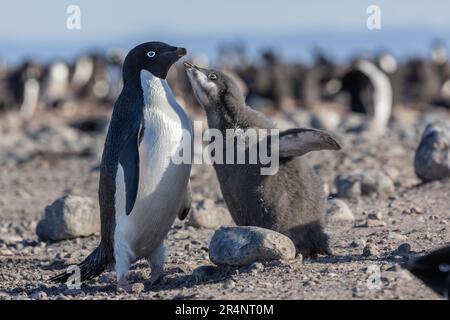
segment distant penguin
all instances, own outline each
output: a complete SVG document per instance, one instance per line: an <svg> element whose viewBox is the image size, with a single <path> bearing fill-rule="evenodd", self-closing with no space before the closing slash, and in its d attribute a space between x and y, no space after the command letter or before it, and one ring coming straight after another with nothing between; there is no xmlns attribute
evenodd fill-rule
<svg viewBox="0 0 450 320"><path fill-rule="evenodd" d="M25 61L20 67L9 74L6 80L7 88L11 93L14 100L14 104L19 110L21 117L28 120L33 116L37 109L42 89L41 84L44 72L43 66L33 61Z"/></svg>
<svg viewBox="0 0 450 320"><path fill-rule="evenodd" d="M174 47L161 42L148 42L137 46L127 54L123 68L124 87L115 104L104 148L100 170L99 197L101 220L101 241L98 247L79 265L81 269L81 281L90 279L98 275L111 263L115 266L119 287L130 289L127 279L128 269L132 263L142 258L148 259L151 267L151 283L155 282L164 275L165 249L163 241L176 217L184 218L190 210L191 200L189 185L190 164L175 164L171 158L181 148L184 129L191 133L191 123L183 109L174 99L172 92L165 79L170 66L186 54L186 49ZM64 282L69 278L67 272L52 278L53 281Z"/></svg>
<svg viewBox="0 0 450 320"><path fill-rule="evenodd" d="M9 110L14 104L14 99L8 87L8 78L11 71L7 63L1 59L0 60L0 112L3 112Z"/></svg>
<svg viewBox="0 0 450 320"><path fill-rule="evenodd" d="M333 78L334 65L328 58L319 51L315 52L315 60L313 65L305 71L304 78L302 85L301 94L303 105L307 108L312 108L316 105L321 102L323 98L326 93L326 84L330 82Z"/></svg>
<svg viewBox="0 0 450 320"><path fill-rule="evenodd" d="M43 81L43 101L47 107L52 108L61 106L68 97L68 93L70 77L70 70L68 65L63 61L55 61L50 64L47 71Z"/></svg>
<svg viewBox="0 0 450 320"><path fill-rule="evenodd" d="M280 160L278 172L273 175L261 175L262 164L259 160L254 164L241 164L237 163L225 164L213 163L225 201L235 222L239 225L258 226L278 231L290 237L302 255L314 257L318 254L330 254L328 238L323 229L326 200L321 180L301 156L311 151L328 149L339 150L341 145L328 134L320 130L295 128L279 133L279 148ZM274 128L273 123L261 113L246 106L243 96L232 79L223 73L215 70L200 68L190 63L184 62L194 93L206 112L209 128L219 130L226 140L226 130L269 129ZM227 142L223 141L225 155ZM270 136L269 140L278 138Z"/></svg>
<svg viewBox="0 0 450 320"><path fill-rule="evenodd" d="M437 293L450 300L450 245L431 252L421 257L414 259L403 266Z"/></svg>
<svg viewBox="0 0 450 320"><path fill-rule="evenodd" d="M393 107L403 102L402 92L404 91L403 84L404 86L403 77L403 70L394 56L388 52L385 51L378 53L375 59L376 66L387 75L391 83L392 89L392 103Z"/></svg>
<svg viewBox="0 0 450 320"><path fill-rule="evenodd" d="M415 105L418 105L423 108L428 106L439 94L441 81L440 77L433 63L425 60L416 58L408 61L403 68L404 68L404 95L406 101Z"/></svg>
<svg viewBox="0 0 450 320"><path fill-rule="evenodd" d="M70 87L72 98L76 100L84 99L88 94L90 89L88 88L89 82L93 79L94 69L94 58L90 55L83 55L78 57L73 65L73 69L70 81Z"/></svg>
<svg viewBox="0 0 450 320"><path fill-rule="evenodd" d="M352 68L342 78L342 86L341 90L350 94L351 109L353 112L366 113L373 116L372 124L375 131L380 133L384 132L387 127L391 115L392 103L392 86L390 81L386 74L379 69L375 64L367 60L361 60L356 62Z"/></svg>

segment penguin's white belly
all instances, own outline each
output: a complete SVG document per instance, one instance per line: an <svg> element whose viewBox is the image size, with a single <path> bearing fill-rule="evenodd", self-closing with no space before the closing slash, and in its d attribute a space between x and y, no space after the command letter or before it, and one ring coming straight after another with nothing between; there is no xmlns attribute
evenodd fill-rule
<svg viewBox="0 0 450 320"><path fill-rule="evenodd" d="M138 192L135 204L128 217L125 213L126 198L123 171L119 163L116 179L116 225L114 241L117 252L127 253L127 258L131 261L143 258L148 258L163 240L180 210L183 203L189 178L191 164L174 164L170 158L178 151L182 143L183 129L190 130L190 124L187 117L179 106L174 106L168 102L157 105L146 106L144 110L144 135L139 147L140 167Z"/></svg>

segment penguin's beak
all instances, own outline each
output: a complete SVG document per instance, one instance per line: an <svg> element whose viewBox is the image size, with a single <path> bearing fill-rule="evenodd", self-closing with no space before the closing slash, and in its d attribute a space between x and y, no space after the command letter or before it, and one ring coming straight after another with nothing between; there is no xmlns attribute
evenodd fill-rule
<svg viewBox="0 0 450 320"><path fill-rule="evenodd" d="M178 47L175 52L179 58L180 58L186 55L187 54L187 50L185 48L179 47Z"/></svg>
<svg viewBox="0 0 450 320"><path fill-rule="evenodd" d="M183 63L186 69L197 69L198 71L198 67L193 64L189 62L186 61L184 62Z"/></svg>

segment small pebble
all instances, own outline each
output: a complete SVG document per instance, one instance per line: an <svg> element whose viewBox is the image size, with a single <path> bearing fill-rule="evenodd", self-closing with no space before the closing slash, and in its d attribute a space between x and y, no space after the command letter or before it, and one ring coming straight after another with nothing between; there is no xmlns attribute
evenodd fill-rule
<svg viewBox="0 0 450 320"><path fill-rule="evenodd" d="M235 287L235 283L232 279L228 279L228 281L227 279L223 285L223 288L229 290L227 289L231 289Z"/></svg>
<svg viewBox="0 0 450 320"><path fill-rule="evenodd" d="M35 292L30 295L30 298L34 300L47 300L48 298L47 294L46 293L42 291L37 291L39 292Z"/></svg>
<svg viewBox="0 0 450 320"><path fill-rule="evenodd" d="M408 243L403 243L397 248L396 253L400 255L406 255L410 253L411 251L411 245Z"/></svg>
<svg viewBox="0 0 450 320"><path fill-rule="evenodd" d="M378 212L372 212L368 214L368 219L375 220L382 220L383 218L383 216L381 212L377 211Z"/></svg>
<svg viewBox="0 0 450 320"><path fill-rule="evenodd" d="M385 221L378 220L368 219L365 224L364 226L367 227L385 227L387 225Z"/></svg>
<svg viewBox="0 0 450 320"><path fill-rule="evenodd" d="M363 239L354 239L350 244L351 249L352 248L363 247L366 245L366 241Z"/></svg>
<svg viewBox="0 0 450 320"><path fill-rule="evenodd" d="M253 262L248 268L249 271L254 274L258 273L264 270L264 265L260 262Z"/></svg>
<svg viewBox="0 0 450 320"><path fill-rule="evenodd" d="M144 288L144 284L140 283L134 283L131 288L131 291L135 294L139 294L144 291L145 287Z"/></svg>
<svg viewBox="0 0 450 320"><path fill-rule="evenodd" d="M371 244L368 244L364 247L363 252L363 256L377 256L379 254L379 250L378 249L375 245Z"/></svg>

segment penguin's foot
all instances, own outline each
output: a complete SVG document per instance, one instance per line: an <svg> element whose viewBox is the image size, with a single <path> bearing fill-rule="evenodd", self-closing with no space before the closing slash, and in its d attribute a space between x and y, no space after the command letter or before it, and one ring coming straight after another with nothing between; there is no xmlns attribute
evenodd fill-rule
<svg viewBox="0 0 450 320"><path fill-rule="evenodd" d="M120 278L117 283L117 290L119 291L121 289L127 292L131 292L131 286L126 277L122 277L124 278Z"/></svg>
<svg viewBox="0 0 450 320"><path fill-rule="evenodd" d="M154 268L156 269L152 269L151 274L149 281L150 281L151 285L155 285L159 283L165 276L177 273L178 273L182 270L179 268L173 268L165 270L162 268Z"/></svg>

